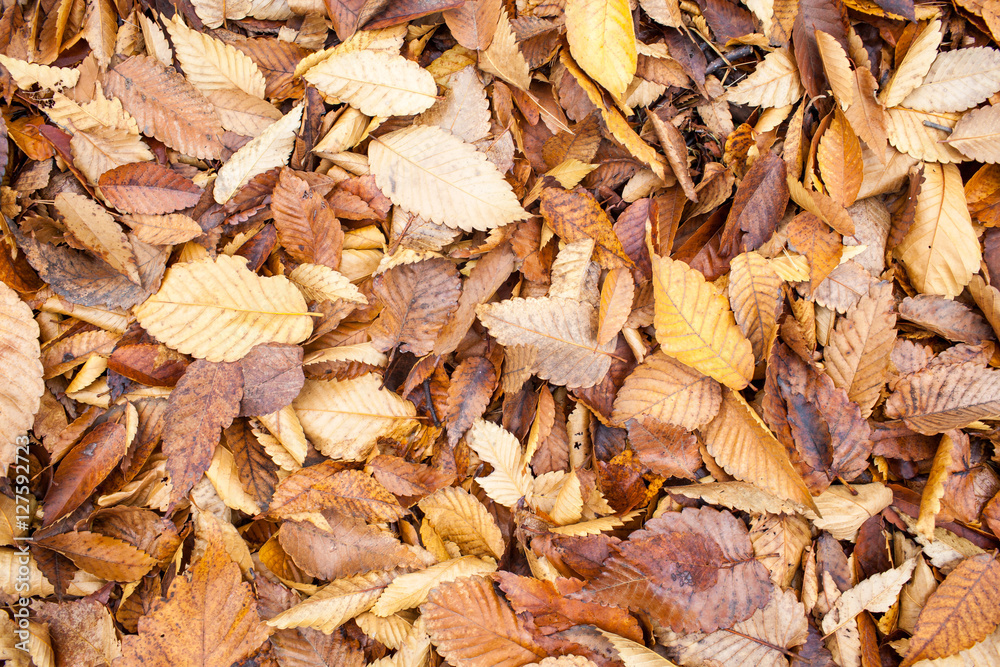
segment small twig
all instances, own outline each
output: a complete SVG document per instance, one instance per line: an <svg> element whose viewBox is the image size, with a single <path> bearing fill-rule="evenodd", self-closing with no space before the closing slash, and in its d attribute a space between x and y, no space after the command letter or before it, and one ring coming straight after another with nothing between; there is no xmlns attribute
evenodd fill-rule
<svg viewBox="0 0 1000 667"><path fill-rule="evenodd" d="M431 394L429 382L429 377L423 381L423 387L430 415L433 420L435 427L440 427L441 423L436 413Z"/></svg>
<svg viewBox="0 0 1000 667"><path fill-rule="evenodd" d="M953 129L943 125L926 120L922 121L924 126L942 131L948 134L952 133Z"/></svg>
<svg viewBox="0 0 1000 667"><path fill-rule="evenodd" d="M732 61L746 57L752 53L754 47L749 45L743 45L713 60L707 67L705 72L706 76L710 75L724 67L728 69L733 67Z"/></svg>
<svg viewBox="0 0 1000 667"><path fill-rule="evenodd" d="M838 475L835 478L839 481L846 487L853 496L858 496L859 492L855 489L845 480L844 480L842 476Z"/></svg>

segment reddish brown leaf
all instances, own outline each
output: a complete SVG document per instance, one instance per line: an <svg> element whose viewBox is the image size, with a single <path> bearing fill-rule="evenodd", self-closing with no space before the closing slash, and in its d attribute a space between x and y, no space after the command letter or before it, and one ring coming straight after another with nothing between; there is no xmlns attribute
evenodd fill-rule
<svg viewBox="0 0 1000 667"><path fill-rule="evenodd" d="M483 415L493 394L497 381L496 370L492 362L483 357L471 357L462 361L452 374L448 392L448 406L446 417L449 445L454 446L457 442L472 425L474 421Z"/></svg>
<svg viewBox="0 0 1000 667"><path fill-rule="evenodd" d="M274 218L279 242L294 259L301 262L325 265L332 269L339 269L343 244L343 230L326 201L310 187L309 183L288 168L282 168L272 196L271 208Z"/></svg>
<svg viewBox="0 0 1000 667"><path fill-rule="evenodd" d="M140 162L124 165L105 172L100 177L99 184L102 193L111 205L123 213L146 214L164 214L194 206L201 199L202 191L193 182L168 168L154 163Z"/></svg>
<svg viewBox="0 0 1000 667"><path fill-rule="evenodd" d="M667 514L647 522L644 529L632 533L627 541L616 545L601 572L573 597L648 613L660 624L677 632L711 632L745 619L768 602L771 586L767 570L755 560L746 527L731 514L705 507Z"/></svg>
<svg viewBox="0 0 1000 667"><path fill-rule="evenodd" d="M171 387L177 384L190 363L188 357L159 344L142 343L118 346L108 360L108 368L123 376L146 385Z"/></svg>
<svg viewBox="0 0 1000 667"><path fill-rule="evenodd" d="M269 414L289 405L302 389L305 380L302 368L303 351L301 347L294 345L272 344L262 344L252 349L239 363L242 370L244 387L240 408L240 416L252 416Z"/></svg>
<svg viewBox="0 0 1000 667"><path fill-rule="evenodd" d="M217 363L198 360L191 364L170 395L164 417L163 450L167 457L167 469L172 483L171 502L175 503L183 498L209 467L222 430L230 425L239 412L239 405L243 392L243 378L239 363Z"/></svg>
<svg viewBox="0 0 1000 667"><path fill-rule="evenodd" d="M789 200L785 161L768 151L755 161L738 187L726 223L727 229L735 230L737 225L745 233L744 242L747 250L753 250L759 247L772 235L786 208Z"/></svg>
<svg viewBox="0 0 1000 667"><path fill-rule="evenodd" d="M399 345L400 351L423 355L432 351L436 337L457 307L462 283L453 264L448 259L436 258L415 263L396 266L375 279L374 292L384 305L379 317L368 330L373 346L386 353Z"/></svg>
<svg viewBox="0 0 1000 667"><path fill-rule="evenodd" d="M559 589L555 583L516 575L509 572L498 572L496 576L499 585L517 613L529 612L538 630L546 635L565 630L576 625L593 625L637 642L642 642L642 632L636 619L619 609L571 599L564 597L568 591ZM566 586L568 580L558 580L559 584Z"/></svg>
<svg viewBox="0 0 1000 667"><path fill-rule="evenodd" d="M151 569L156 562L150 555L123 541L88 531L62 533L37 540L37 544L65 555L78 567L100 578L113 581L130 582L138 580Z"/></svg>
<svg viewBox="0 0 1000 667"><path fill-rule="evenodd" d="M127 446L125 427L118 423L106 422L97 426L86 436L63 458L53 477L52 484L44 499L45 515L43 525L48 525L58 518L74 510L83 503L125 455Z"/></svg>

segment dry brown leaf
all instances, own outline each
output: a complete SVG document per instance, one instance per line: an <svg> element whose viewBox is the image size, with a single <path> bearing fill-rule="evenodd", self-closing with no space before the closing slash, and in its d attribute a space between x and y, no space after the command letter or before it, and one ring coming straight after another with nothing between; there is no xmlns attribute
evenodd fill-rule
<svg viewBox="0 0 1000 667"><path fill-rule="evenodd" d="M492 582L480 576L471 576L444 583L432 590L421 610L431 642L444 657L458 667L472 667L476 665L492 665L496 667L517 667L542 659L546 653L536 642L504 600L495 593Z"/></svg>
<svg viewBox="0 0 1000 667"><path fill-rule="evenodd" d="M206 158L219 158L222 150L221 138L222 125L210 104L179 74L164 66L152 57L134 56L112 67L104 77L104 92L119 98L125 109L138 121L140 132L155 137L167 145L193 157Z"/></svg>
<svg viewBox="0 0 1000 667"><path fill-rule="evenodd" d="M919 660L942 658L971 647L992 633L1000 620L993 600L1000 585L1000 565L991 555L983 554L968 559L959 564L930 597L920 614L902 665L910 666Z"/></svg>
<svg viewBox="0 0 1000 667"><path fill-rule="evenodd" d="M903 377L895 384L895 390L886 402L886 415L892 418L902 418L910 428L920 433L931 435L966 426L979 419L1000 417L1000 374L995 370L985 368L975 361L956 364L938 364Z"/></svg>
<svg viewBox="0 0 1000 667"><path fill-rule="evenodd" d="M373 291L383 306L379 317L369 329L369 335L375 348L382 352L388 352L396 348L420 356L431 352L440 329L445 325L458 305L461 285L457 270L449 260L441 258L427 260L395 267L377 277L374 282Z"/></svg>

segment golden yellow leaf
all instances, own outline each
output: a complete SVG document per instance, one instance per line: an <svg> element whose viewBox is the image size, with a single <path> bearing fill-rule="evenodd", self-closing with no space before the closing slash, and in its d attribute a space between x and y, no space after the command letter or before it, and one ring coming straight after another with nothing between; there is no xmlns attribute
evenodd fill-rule
<svg viewBox="0 0 1000 667"><path fill-rule="evenodd" d="M342 460L363 460L380 436L401 437L413 430L417 423L415 419L416 410L413 404L381 386L381 378L371 373L358 378L341 381L306 381L304 388L292 404L305 432L320 452L331 458Z"/></svg>
<svg viewBox="0 0 1000 667"><path fill-rule="evenodd" d="M167 272L158 292L134 309L135 315L144 328L165 344L187 354L212 361L237 361L253 347L262 343L297 343L307 338L312 330L312 323L304 299L292 283L282 276L261 277L246 269L246 258L221 255L214 260L208 259L192 263L175 264Z"/></svg>
<svg viewBox="0 0 1000 667"><path fill-rule="evenodd" d="M418 504L430 523L443 539L453 542L467 555L500 559L506 549L502 534L493 517L482 503L468 492L458 487L446 487L424 498Z"/></svg>
<svg viewBox="0 0 1000 667"><path fill-rule="evenodd" d="M844 207L854 204L861 187L863 178L863 163L860 142L843 113L837 108L833 120L823 134L820 140L816 156L824 186L832 199Z"/></svg>
<svg viewBox="0 0 1000 667"><path fill-rule="evenodd" d="M660 350L645 359L626 379L615 400L612 421L617 424L625 424L629 420L650 417L665 424L675 424L687 429L697 428L709 422L717 414L721 400L720 386L716 381L673 359Z"/></svg>
<svg viewBox="0 0 1000 667"><path fill-rule="evenodd" d="M715 418L699 430L709 453L723 469L738 479L752 484L779 498L815 508L814 501L803 479L791 464L787 452L753 409L737 391L724 389L720 410Z"/></svg>
<svg viewBox="0 0 1000 667"><path fill-rule="evenodd" d="M836 100L842 109L846 109L853 103L854 89L854 78L846 52L840 42L828 33L821 30L816 30L816 42L830 88Z"/></svg>
<svg viewBox="0 0 1000 667"><path fill-rule="evenodd" d="M323 265L304 263L298 266L287 276L302 292L307 299L313 301L336 300L340 299L361 304L368 304L367 299L348 278L335 270Z"/></svg>
<svg viewBox="0 0 1000 667"><path fill-rule="evenodd" d="M253 97L263 99L266 85L264 76L249 55L207 34L188 28L183 23L178 13L171 20L164 23L174 45L176 57L180 64L188 81L203 93L233 89L240 90Z"/></svg>
<svg viewBox="0 0 1000 667"><path fill-rule="evenodd" d="M754 360L752 346L737 325L727 300L700 273L683 262L653 255L653 285L655 304L654 324L657 339L664 353L733 389L743 389L753 377Z"/></svg>
<svg viewBox="0 0 1000 667"><path fill-rule="evenodd" d="M63 217L67 230L85 247L96 254L113 268L137 285L141 283L134 252L128 239L118 224L104 208L88 197L68 192L63 192L56 196L55 203L56 208Z"/></svg>
<svg viewBox="0 0 1000 667"><path fill-rule="evenodd" d="M372 609L372 613L378 616L385 617L400 611L418 607L424 602L432 589L439 585L462 577L488 574L497 570L497 565L495 561L474 556L465 556L437 564L420 571L401 575L392 581L381 594Z"/></svg>
<svg viewBox="0 0 1000 667"><path fill-rule="evenodd" d="M399 571L374 571L368 573L337 579L323 587L298 604L274 616L267 621L268 625L278 629L297 628L311 628L327 634L332 633L344 623L371 608L385 589L397 575Z"/></svg>
<svg viewBox="0 0 1000 667"><path fill-rule="evenodd" d="M202 235L203 231L200 225L193 219L186 215L178 213L161 215L137 214L123 215L122 219L132 230L136 238L145 243L160 245L180 244Z"/></svg>
<svg viewBox="0 0 1000 667"><path fill-rule="evenodd" d="M0 53L0 62L7 70L18 87L25 90L37 84L40 88L57 91L75 86L80 78L80 73L78 69L54 67L26 62Z"/></svg>
<svg viewBox="0 0 1000 667"><path fill-rule="evenodd" d="M759 360L763 359L764 352L777 326L777 321L784 298L781 287L784 282L768 261L758 253L751 252L738 255L732 260L727 289L736 322L752 345L754 357Z"/></svg>
<svg viewBox="0 0 1000 667"><path fill-rule="evenodd" d="M567 37L573 58L587 74L617 98L621 98L631 82L637 68L637 53L635 33L631 11L627 0L568 0L565 9Z"/></svg>
<svg viewBox="0 0 1000 667"><path fill-rule="evenodd" d="M499 21L489 47L480 53L479 64L480 68L499 77L524 91L528 91L531 83L531 74L527 63L517 44L506 10L501 7Z"/></svg>
<svg viewBox="0 0 1000 667"><path fill-rule="evenodd" d="M964 161L965 157L952 146L944 142L949 136L948 132L937 127L925 125L925 122L951 129L955 127L959 118L958 114L936 113L927 113L896 106L886 112L888 142L900 151L908 154L916 159L929 162L956 163Z"/></svg>
<svg viewBox="0 0 1000 667"><path fill-rule="evenodd" d="M901 243L894 252L903 264L912 283L921 293L942 295L951 298L959 295L979 269L981 254L979 242L967 207L961 174L955 165L926 163L923 170L924 181L918 196L912 225Z"/></svg>
<svg viewBox="0 0 1000 667"><path fill-rule="evenodd" d="M923 80L937 56L937 51L942 39L941 20L933 20L927 24L918 36L912 42L905 55L879 96L883 107L890 108L899 105Z"/></svg>

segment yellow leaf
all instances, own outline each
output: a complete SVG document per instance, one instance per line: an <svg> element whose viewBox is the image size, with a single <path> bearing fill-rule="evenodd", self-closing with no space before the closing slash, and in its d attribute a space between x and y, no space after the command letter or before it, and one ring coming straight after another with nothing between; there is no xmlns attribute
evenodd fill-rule
<svg viewBox="0 0 1000 667"><path fill-rule="evenodd" d="M53 67L31 63L0 54L0 62L7 70L18 87L25 90L36 84L41 88L51 90L59 90L75 86L80 78L80 71L76 69Z"/></svg>
<svg viewBox="0 0 1000 667"><path fill-rule="evenodd" d="M816 42L831 91L842 109L845 109L853 103L853 76L847 54L839 42L828 33L821 30L816 30Z"/></svg>
<svg viewBox="0 0 1000 667"><path fill-rule="evenodd" d="M466 556L440 563L420 571L401 575L392 581L382 593L372 609L372 613L378 616L385 617L403 610L416 608L424 602L431 590L440 584L466 576L483 575L496 571L497 565L495 561L474 556Z"/></svg>
<svg viewBox="0 0 1000 667"><path fill-rule="evenodd" d="M753 377L754 361L752 346L738 327L727 301L701 273L682 262L653 256L653 285L655 304L654 324L657 339L664 353L733 389L743 389Z"/></svg>
<svg viewBox="0 0 1000 667"><path fill-rule="evenodd" d="M565 10L567 37L573 58L585 72L617 98L621 98L631 82L637 67L637 53L635 33L630 6L628 0L567 0Z"/></svg>
<svg viewBox="0 0 1000 667"><path fill-rule="evenodd" d="M263 99L266 85L265 78L250 56L232 46L201 32L187 28L178 14L164 24L175 47L175 53L187 79L201 92L208 93L213 91L234 89L243 91L250 96Z"/></svg>
<svg viewBox="0 0 1000 667"><path fill-rule="evenodd" d="M716 381L671 358L659 350L645 359L626 379L615 400L612 421L616 424L625 424L631 419L641 419L649 417L666 424L674 424L691 430L707 423L717 414L721 400L720 386Z"/></svg>
<svg viewBox="0 0 1000 667"><path fill-rule="evenodd" d="M792 466L787 452L753 409L737 391L724 390L721 406L716 418L699 430L708 451L721 467L738 479L752 484L779 498L815 508L812 496L802 478Z"/></svg>
<svg viewBox="0 0 1000 667"><path fill-rule="evenodd" d="M269 126L263 133L240 148L220 169L214 185L214 198L217 203L224 204L244 185L253 177L270 169L284 165L288 160L292 150L303 113L303 105L296 106L287 114Z"/></svg>
<svg viewBox="0 0 1000 667"><path fill-rule="evenodd" d="M727 291L736 321L752 345L755 358L759 360L763 359L764 352L777 326L777 321L784 298L781 288L783 281L768 261L758 253L752 252L739 255L732 260Z"/></svg>
<svg viewBox="0 0 1000 667"><path fill-rule="evenodd" d="M479 500L460 487L446 487L423 499L418 503L426 518L443 539L453 542L466 554L497 559L501 558L506 548L502 534L493 517Z"/></svg>
<svg viewBox="0 0 1000 667"><path fill-rule="evenodd" d="M334 54L305 73L304 78L325 94L342 100L369 116L392 116L416 114L426 110L436 102L437 87L431 74L415 63L401 56L380 51L360 50L351 52Z"/></svg>
<svg viewBox="0 0 1000 667"><path fill-rule="evenodd" d="M482 419L477 419L465 436L466 444L485 462L490 464L494 470L489 476L477 478L477 482L494 501L513 509L521 498L530 498L532 486L532 477L523 458L520 444L513 434L500 426Z"/></svg>
<svg viewBox="0 0 1000 667"><path fill-rule="evenodd" d="M949 136L948 132L933 126L927 126L925 122L951 129L955 127L959 118L958 114L928 113L897 107L886 111L887 131L889 143L897 149L919 160L943 163L960 163L966 159L958 150L944 142Z"/></svg>
<svg viewBox="0 0 1000 667"><path fill-rule="evenodd" d="M990 47L973 47L952 50L939 53L920 85L916 88L902 101L902 105L915 110L929 112L959 112L978 105L1000 90L1000 51Z"/></svg>
<svg viewBox="0 0 1000 667"><path fill-rule="evenodd" d="M797 66L793 57L787 48L780 48L767 55L751 74L734 87L727 91L728 101L738 104L773 108L782 107L796 102L805 92L800 80Z"/></svg>
<svg viewBox="0 0 1000 667"><path fill-rule="evenodd" d="M924 182L918 195L912 226L895 252L903 264L914 287L922 293L935 294L952 298L959 295L979 269L982 250L967 207L961 174L956 166L926 163L924 167Z"/></svg>
<svg viewBox="0 0 1000 667"><path fill-rule="evenodd" d="M482 304L475 309L480 320L501 345L526 345L538 350L531 370L540 377L556 384L574 387L589 387L601 381L610 367L614 344L614 340L600 347L596 340L596 313L591 305L564 298L516 298L496 303Z"/></svg>
<svg viewBox="0 0 1000 667"><path fill-rule="evenodd" d="M260 509L254 500L242 487L233 454L225 447L217 446L214 451L211 463L205 474L209 479L226 506L252 516L259 514Z"/></svg>
<svg viewBox="0 0 1000 667"><path fill-rule="evenodd" d="M531 81L531 76L528 64L518 47L506 10L502 8L500 14L499 22L489 47L480 54L479 64L481 69L499 77L524 91L528 91Z"/></svg>
<svg viewBox="0 0 1000 667"><path fill-rule="evenodd" d="M292 404L305 432L321 454L339 460L363 460L374 445L378 437L403 437L416 427L416 410L413 404L381 386L381 378L371 373L358 378L341 381L306 381L304 388Z"/></svg>
<svg viewBox="0 0 1000 667"><path fill-rule="evenodd" d="M335 270L323 265L305 263L299 265L287 276L302 292L306 298L313 301L336 300L341 300L363 304L368 304L367 299L349 279Z"/></svg>
<svg viewBox="0 0 1000 667"><path fill-rule="evenodd" d="M134 252L130 243L119 225L105 209L94 201L85 196L67 192L63 192L55 197L55 206L64 219L68 231L84 246L99 256L117 271L126 276L135 284L141 283Z"/></svg>
<svg viewBox="0 0 1000 667"><path fill-rule="evenodd" d="M883 106L887 108L895 107L903 101L923 80L937 56L937 50L942 38L941 25L941 20L934 20L927 24L923 30L913 41L902 60L898 65L894 73L879 96Z"/></svg>
<svg viewBox="0 0 1000 667"><path fill-rule="evenodd" d="M247 269L245 258L222 255L214 260L208 259L192 263L173 265L167 272L158 292L134 309L137 319L148 332L167 345L184 353L211 361L235 361L240 359L253 347L262 343L297 343L308 337L312 328L305 301L292 283L282 276L260 277Z"/></svg>
<svg viewBox="0 0 1000 667"><path fill-rule="evenodd" d="M374 571L369 573L338 579L321 588L314 594L298 604L274 616L267 621L268 625L278 629L299 628L312 628L326 634L332 633L344 623L371 608L399 571Z"/></svg>
<svg viewBox="0 0 1000 667"><path fill-rule="evenodd" d="M490 229L530 217L519 204L510 186L492 163L473 146L436 126L414 126L373 139L369 145L369 165L378 186L396 204L430 221L466 231Z"/></svg>
<svg viewBox="0 0 1000 667"><path fill-rule="evenodd" d="M946 141L950 145L956 148L963 154L974 160L992 164L1000 163L1000 106L986 106L967 113L959 120L951 134Z"/></svg>

